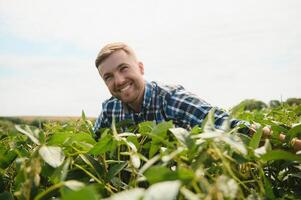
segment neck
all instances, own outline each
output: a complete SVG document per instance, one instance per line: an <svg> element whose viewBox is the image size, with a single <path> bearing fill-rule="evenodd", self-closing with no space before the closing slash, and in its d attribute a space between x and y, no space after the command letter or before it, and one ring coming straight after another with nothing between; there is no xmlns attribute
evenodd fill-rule
<svg viewBox="0 0 301 200"><path fill-rule="evenodd" d="M141 111L141 105L137 105L129 104L128 106L133 110L135 111L133 112L137 112L137 113Z"/></svg>
<svg viewBox="0 0 301 200"><path fill-rule="evenodd" d="M144 98L145 88L145 84L144 82L143 90L141 90L141 92L137 98L133 103L129 103L128 105L132 110L133 108L134 112L140 112L141 110Z"/></svg>

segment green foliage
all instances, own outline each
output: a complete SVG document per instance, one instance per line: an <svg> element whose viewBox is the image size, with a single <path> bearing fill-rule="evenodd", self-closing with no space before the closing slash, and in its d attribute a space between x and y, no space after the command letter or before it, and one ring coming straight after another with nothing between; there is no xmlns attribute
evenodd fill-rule
<svg viewBox="0 0 301 200"><path fill-rule="evenodd" d="M269 102L269 107L274 108L281 106L281 102L278 100L272 100L270 101Z"/></svg>
<svg viewBox="0 0 301 200"><path fill-rule="evenodd" d="M235 113L243 111L247 111L260 110L264 108L267 108L267 105L263 102L258 100L252 99L248 99L243 101L242 102L235 106L231 109L232 113Z"/></svg>
<svg viewBox="0 0 301 200"><path fill-rule="evenodd" d="M80 120L67 122L63 124L54 122L46 123L41 127L26 125L19 125L13 126L12 122L0 121L0 187L0 198L13 199L46 199L57 198L65 200L74 199L160 199L289 199L300 199L301 171L301 157L300 152L294 152L290 142L292 138L301 136L300 107L283 104L278 106L248 111L238 108L232 116L258 124L259 128L251 137L239 132L239 127L230 130L226 123L223 130L215 129L211 112L201 127L196 126L191 130L175 127L171 121L158 124L151 122L144 122L136 125L130 124L129 129L121 132L118 125L113 124L112 128L102 129L98 142L92 130L92 124L83 114ZM273 130L272 135L269 139L263 139L261 130L264 125L271 126ZM281 132L287 135L284 142L279 142L278 137ZM127 127L125 122L122 126Z"/></svg>
<svg viewBox="0 0 301 200"><path fill-rule="evenodd" d="M301 103L301 98L291 98L287 99L286 103L291 106L293 106L300 105Z"/></svg>

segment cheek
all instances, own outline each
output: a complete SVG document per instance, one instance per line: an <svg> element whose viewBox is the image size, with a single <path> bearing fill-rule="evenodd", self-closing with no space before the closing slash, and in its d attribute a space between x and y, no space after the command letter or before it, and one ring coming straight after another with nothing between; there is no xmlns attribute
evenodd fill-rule
<svg viewBox="0 0 301 200"><path fill-rule="evenodd" d="M111 82L107 83L106 84L107 88L111 91L113 91L114 87L113 83Z"/></svg>

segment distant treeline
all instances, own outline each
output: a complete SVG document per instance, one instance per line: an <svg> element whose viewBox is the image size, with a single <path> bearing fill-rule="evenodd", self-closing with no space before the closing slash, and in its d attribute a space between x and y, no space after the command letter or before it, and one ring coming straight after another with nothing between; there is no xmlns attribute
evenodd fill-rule
<svg viewBox="0 0 301 200"><path fill-rule="evenodd" d="M42 128L43 127L45 123L49 122L48 120L40 119L34 119L30 121L29 120L25 120L21 118L17 117L0 117L0 123L1 121L0 125L2 125L2 128L5 123L7 125L11 123L14 124L26 124L40 128Z"/></svg>
<svg viewBox="0 0 301 200"><path fill-rule="evenodd" d="M288 98L287 100L282 102L278 100L272 100L267 103L269 104L267 104L262 101L254 99L247 99L241 102L237 105L232 108L231 109L231 113L235 113L239 111L237 110L244 111L248 111L259 110L270 107L271 108L276 108L281 106L282 105L297 106L301 105L301 98Z"/></svg>

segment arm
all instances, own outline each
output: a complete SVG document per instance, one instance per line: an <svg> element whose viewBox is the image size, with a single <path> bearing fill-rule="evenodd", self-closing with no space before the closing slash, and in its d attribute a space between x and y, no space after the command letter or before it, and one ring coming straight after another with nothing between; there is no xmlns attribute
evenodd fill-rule
<svg viewBox="0 0 301 200"><path fill-rule="evenodd" d="M208 114L213 107L209 104L195 95L188 92L182 88L175 90L165 96L165 99L163 107L167 118L173 120L175 124L184 127L192 127L196 125L201 125L201 124ZM214 116L215 120L214 121L216 128L220 128L225 120L229 118L229 114L221 109L215 109ZM243 121L232 119L230 122L231 129L243 123L249 126L249 123Z"/></svg>

